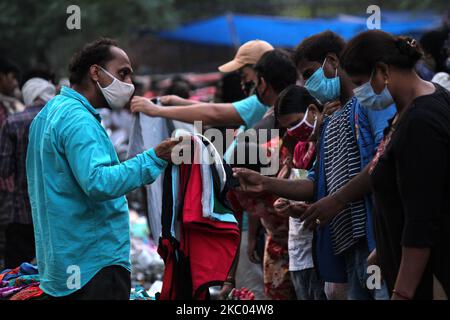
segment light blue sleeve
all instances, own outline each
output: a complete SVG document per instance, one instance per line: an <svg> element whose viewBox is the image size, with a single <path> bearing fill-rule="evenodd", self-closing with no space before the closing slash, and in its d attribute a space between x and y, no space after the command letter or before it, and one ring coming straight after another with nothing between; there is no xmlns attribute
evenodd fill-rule
<svg viewBox="0 0 450 320"><path fill-rule="evenodd" d="M155 151L151 149L129 160L122 163L112 165L112 161L118 161L111 156L111 143L100 127L95 123L95 119L88 119L82 118L77 121L72 120L65 128L65 133L62 140L63 147L70 167L75 178L83 191L91 198L97 201L103 201L117 198L124 195L130 191L146 184L152 183L161 173L165 169L167 162L157 157Z"/></svg>
<svg viewBox="0 0 450 320"><path fill-rule="evenodd" d="M367 108L361 107L365 112L368 119L374 140L375 146L375 152L378 147L379 143L380 143L384 136L384 131L388 125L388 121L394 117L396 113L396 107L394 104L383 110L378 111Z"/></svg>
<svg viewBox="0 0 450 320"><path fill-rule="evenodd" d="M251 128L261 120L268 109L268 107L261 103L256 96L257 95L252 95L252 96L232 104L242 119L245 123L247 128Z"/></svg>

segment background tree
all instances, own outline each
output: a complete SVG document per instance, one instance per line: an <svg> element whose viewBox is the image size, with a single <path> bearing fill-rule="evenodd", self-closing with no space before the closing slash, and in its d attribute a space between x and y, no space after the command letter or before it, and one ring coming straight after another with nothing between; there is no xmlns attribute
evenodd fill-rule
<svg viewBox="0 0 450 320"><path fill-rule="evenodd" d="M364 15L368 4L379 4L383 10L415 10L419 12L429 9L442 14L449 8L448 0L288 0L118 0L98 1L90 0L0 0L0 55L6 56L12 59L25 69L36 64L50 65L59 74L65 73L68 59L73 52L83 44L100 36L108 36L116 39L126 48L129 43L142 35L142 30L152 33L164 29L168 29L177 25L230 12L250 14L281 15L296 17L319 17L335 16L340 13L359 15ZM77 4L81 9L81 30L67 30L66 21L69 16L66 12L67 6Z"/></svg>

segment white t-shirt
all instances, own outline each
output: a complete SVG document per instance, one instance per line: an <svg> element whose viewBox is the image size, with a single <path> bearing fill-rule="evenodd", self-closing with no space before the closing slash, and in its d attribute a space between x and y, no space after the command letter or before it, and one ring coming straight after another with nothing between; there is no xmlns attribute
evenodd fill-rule
<svg viewBox="0 0 450 320"><path fill-rule="evenodd" d="M301 219L289 217L289 236L288 240L289 260L289 271L300 271L314 267L312 254L313 232L302 227L304 223L299 220ZM307 170L292 169L290 179L299 179L307 177Z"/></svg>

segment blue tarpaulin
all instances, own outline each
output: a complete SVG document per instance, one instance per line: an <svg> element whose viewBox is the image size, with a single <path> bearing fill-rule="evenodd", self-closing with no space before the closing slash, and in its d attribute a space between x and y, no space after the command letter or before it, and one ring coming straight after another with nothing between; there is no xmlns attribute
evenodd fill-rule
<svg viewBox="0 0 450 320"><path fill-rule="evenodd" d="M164 31L157 34L160 38L213 45L232 46L238 46L248 41L256 39L265 40L277 47L294 47L304 38L325 30L331 30L341 35L344 39L348 39L360 32L367 30L366 17L342 16L334 18L301 19L282 17L244 15L238 14L228 14L196 22L179 27L173 30ZM441 22L439 18L433 15L421 15L414 18L396 15L392 15L387 19L382 19L381 30L395 34L415 35L439 26Z"/></svg>

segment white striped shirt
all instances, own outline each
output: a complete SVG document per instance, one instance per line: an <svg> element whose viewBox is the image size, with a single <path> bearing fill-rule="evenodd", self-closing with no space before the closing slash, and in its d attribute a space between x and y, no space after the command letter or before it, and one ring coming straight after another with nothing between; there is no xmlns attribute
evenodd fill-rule
<svg viewBox="0 0 450 320"><path fill-rule="evenodd" d="M324 162L326 181L328 194L332 194L338 190L361 172L361 160L359 150L356 139L353 133L350 121L350 111L357 99L354 98L331 117L325 132L324 143ZM360 239L366 236L366 208L363 200L351 203L330 222L331 234L334 254L339 254L349 248Z"/></svg>

